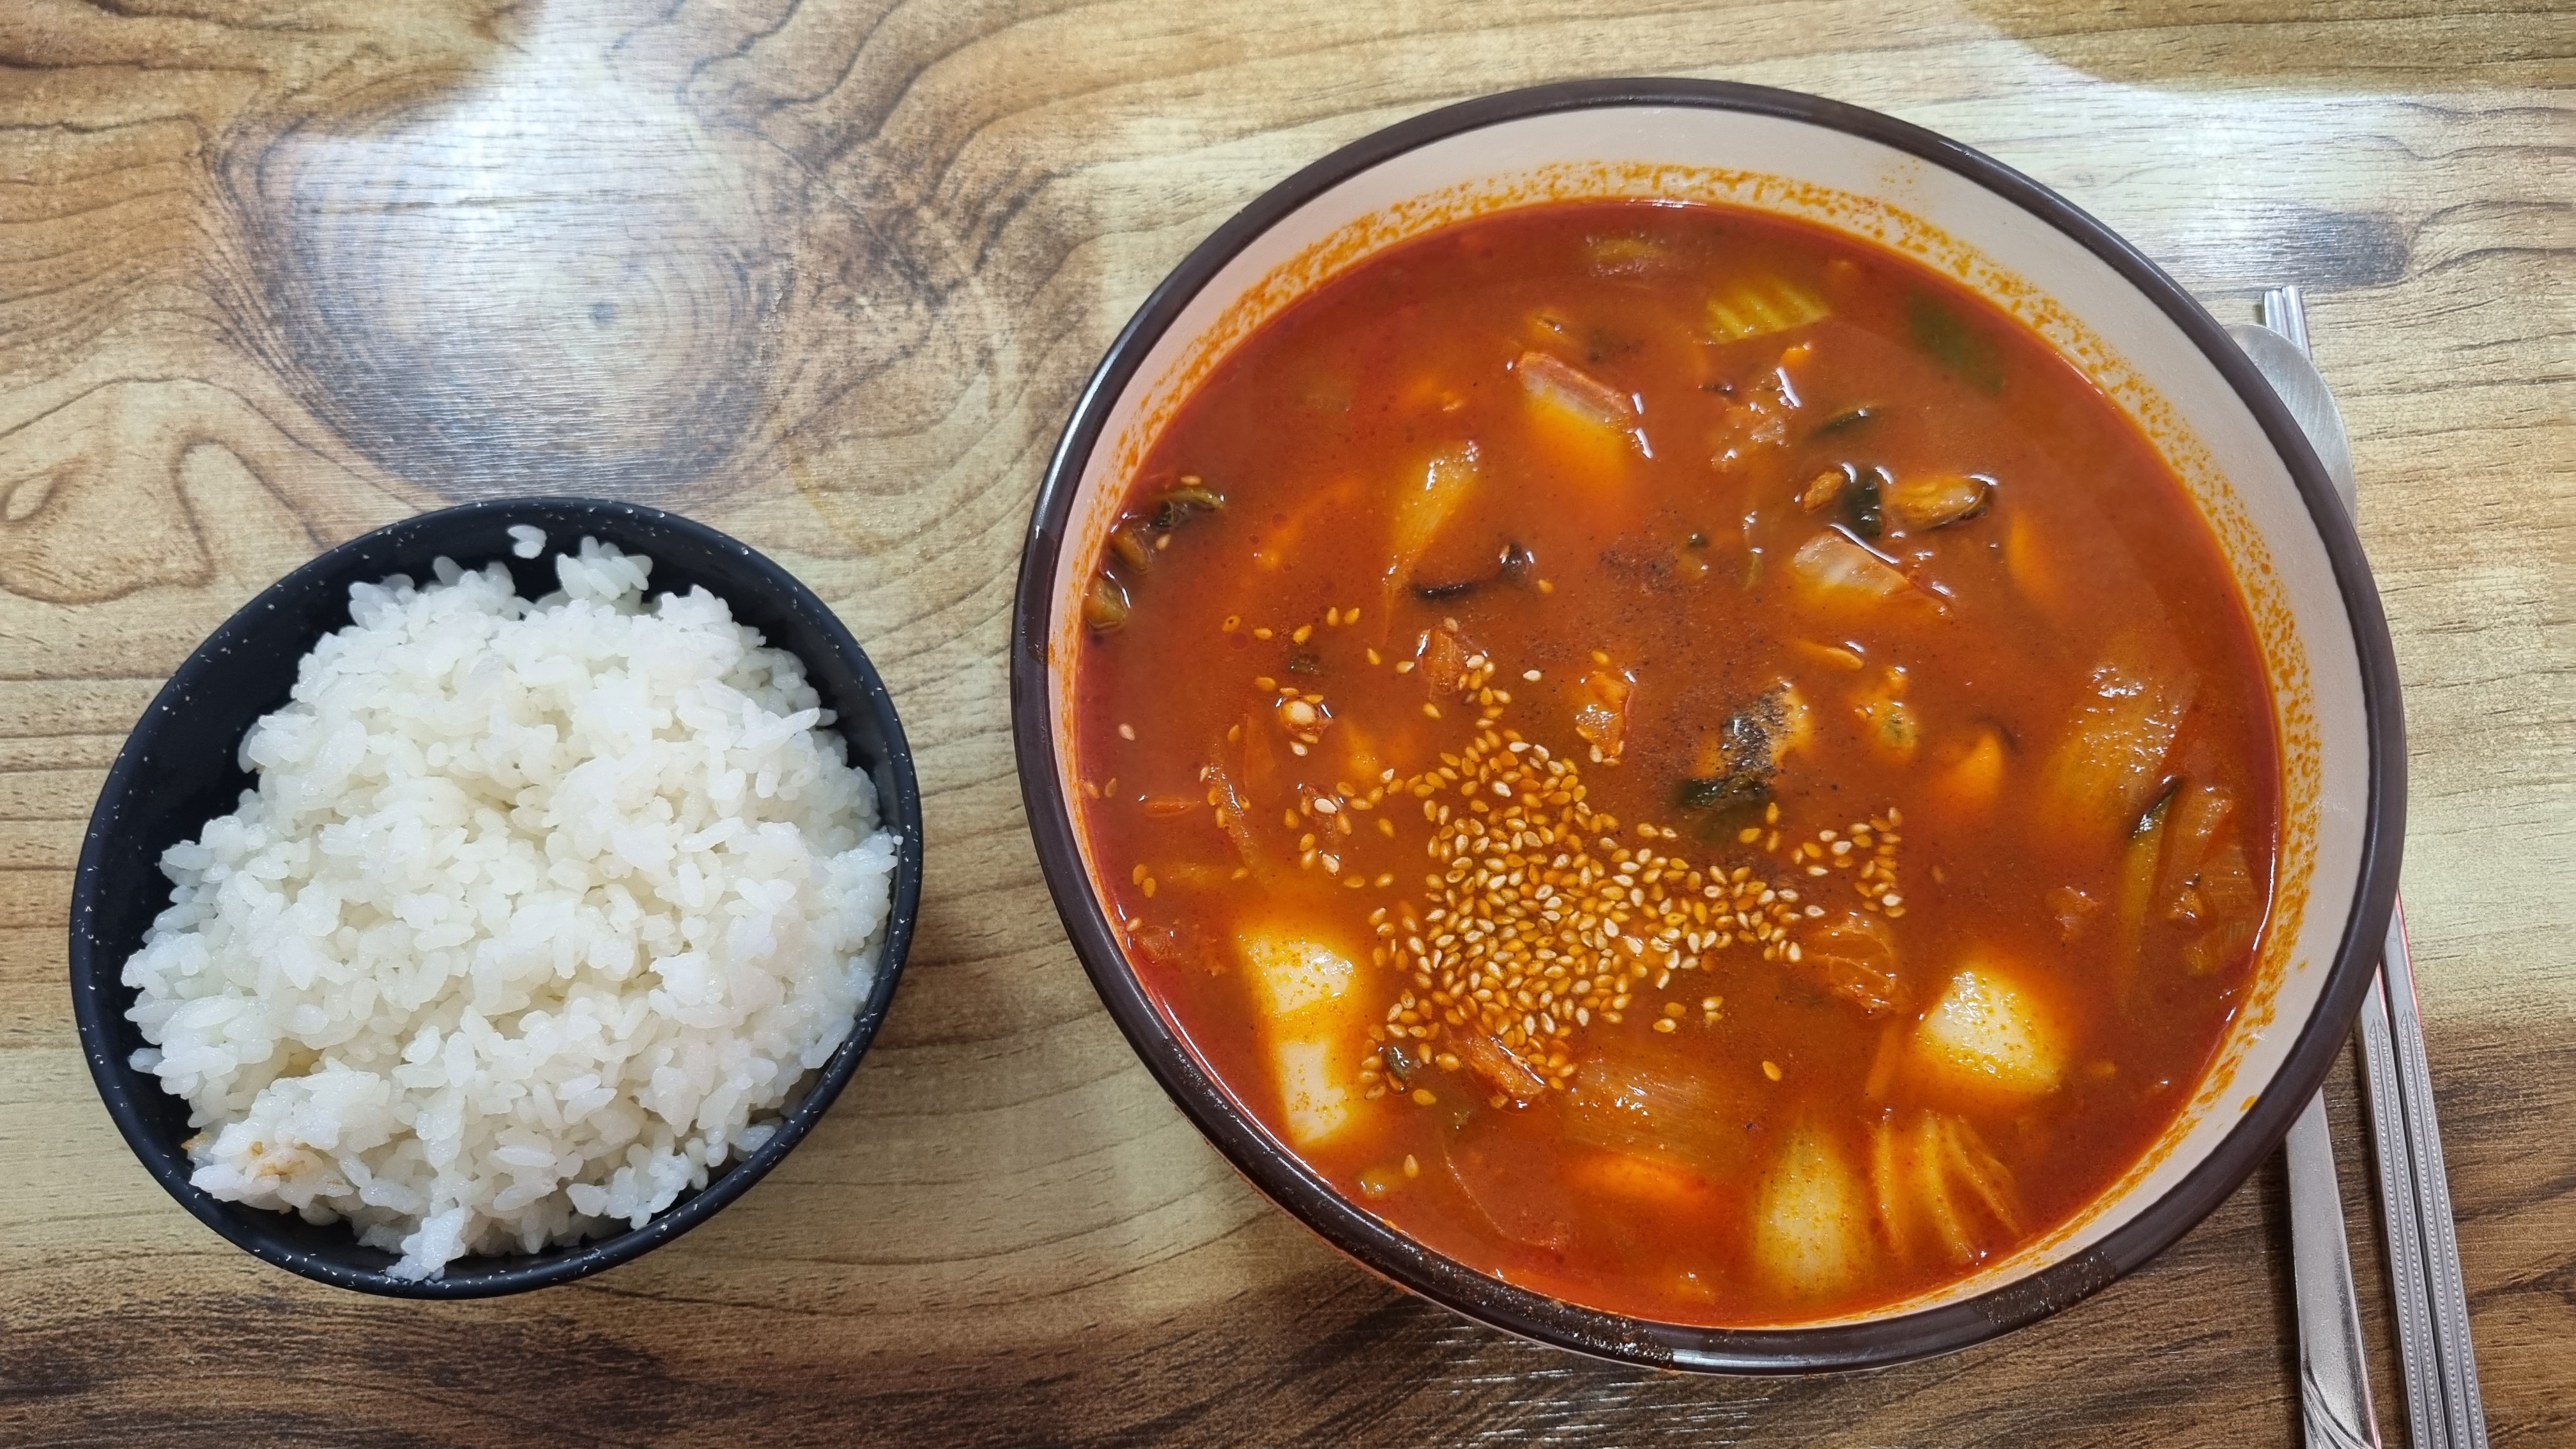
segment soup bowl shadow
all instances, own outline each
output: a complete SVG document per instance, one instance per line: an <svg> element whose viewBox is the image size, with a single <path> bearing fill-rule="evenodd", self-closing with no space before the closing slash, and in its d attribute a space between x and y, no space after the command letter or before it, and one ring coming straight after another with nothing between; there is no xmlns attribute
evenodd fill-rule
<svg viewBox="0 0 2576 1449"><path fill-rule="evenodd" d="M148 1173L188 1211L230 1242L266 1262L338 1288L409 1298L485 1298L571 1281L630 1260L702 1224L752 1186L798 1145L849 1080L884 1017L902 972L918 910L922 864L921 807L909 750L889 693L858 643L826 604L777 564L723 533L672 513L622 502L568 497L487 501L412 517L332 548L265 589L209 637L176 671L135 728L110 770L83 843L72 902L68 957L80 1045L108 1113ZM882 825L900 840L878 971L844 1041L790 1100L776 1131L758 1150L727 1165L641 1227L529 1254L473 1255L450 1262L442 1276L412 1282L388 1275L397 1255L359 1244L347 1223L309 1224L294 1215L217 1199L190 1183L188 1106L130 1060L146 1043L126 1014L137 998L120 974L172 892L157 866L165 850L230 810L253 781L236 756L251 723L286 703L301 659L324 634L349 624L349 587L400 573L423 580L442 556L472 570L496 560L509 568L523 597L554 591L552 553L586 537L651 558L654 595L702 586L727 602L737 620L798 657L856 765L872 780ZM524 523L546 531L550 553L532 561L514 557L509 528Z"/></svg>
<svg viewBox="0 0 2576 1449"><path fill-rule="evenodd" d="M1704 1372L1770 1374L1862 1369L1953 1351L2031 1323L2090 1295L2171 1245L2239 1186L2276 1147L2348 1036L2390 915L2403 830L2404 740L2392 652L2377 594L2352 527L2297 425L2214 319L2147 258L2063 198L1971 148L1875 112L1793 92L1704 80L1634 79L1566 83L1482 98L1401 122L1316 161L1227 220L1155 290L1114 343L1075 407L1038 497L1019 578L1011 656L1015 740L1023 799L1045 877L1073 944L1113 1019L1181 1110L1257 1189L1366 1269L1483 1323L1567 1349L1625 1362ZM2267 933L2258 992L2167 1140L2074 1220L1953 1285L1879 1310L1737 1328L1654 1321L1565 1301L1481 1273L1418 1243L1310 1169L1214 1075L1132 967L1077 817L1074 664L1084 639L1083 592L1137 461L1181 397L1263 322L1332 275L1448 221L1539 201L1610 199L1716 202L1790 213L1909 253L1988 296L2040 300L2018 316L2071 319L2069 336L2110 337L2146 403L2206 451L2221 482L2200 506L2242 536L2230 563L2249 598L2281 708L2289 849L2274 900L2296 902ZM1872 231L1880 215L1929 224Z"/></svg>

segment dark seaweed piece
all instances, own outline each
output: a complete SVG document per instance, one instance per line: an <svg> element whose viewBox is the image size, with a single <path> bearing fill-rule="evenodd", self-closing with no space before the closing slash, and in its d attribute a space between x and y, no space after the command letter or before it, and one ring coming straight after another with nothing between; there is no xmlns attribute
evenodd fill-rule
<svg viewBox="0 0 2576 1449"><path fill-rule="evenodd" d="M1978 389L1990 393L2000 392L2004 381L2002 358L1994 342L1946 303L1928 292L1917 292L1908 303L1909 332L1916 347Z"/></svg>
<svg viewBox="0 0 2576 1449"><path fill-rule="evenodd" d="M1743 825L1760 823L1773 795L1767 774L1733 773L1717 776L1684 778L1677 786L1674 797L1677 808L1693 818L1699 838L1718 842L1735 834Z"/></svg>
<svg viewBox="0 0 2576 1449"><path fill-rule="evenodd" d="M1724 725L1720 748L1728 771L1737 773L1757 772L1767 779L1776 769L1776 744L1789 723L1785 687L1774 686L1731 715Z"/></svg>
<svg viewBox="0 0 2576 1449"><path fill-rule="evenodd" d="M1881 415L1882 407L1874 404L1863 404L1847 408L1833 415L1813 430L1810 438L1820 438L1846 431L1870 422Z"/></svg>
<svg viewBox="0 0 2576 1449"><path fill-rule="evenodd" d="M1418 599L1428 602L1436 602L1463 596L1487 581L1483 579L1467 579L1437 584L1415 584L1411 590Z"/></svg>
<svg viewBox="0 0 2576 1449"><path fill-rule="evenodd" d="M1718 770L1710 775L1686 777L1676 787L1674 799L1679 810L1707 813L1699 826L1704 837L1715 838L1760 812L1772 799L1771 783L1777 772L1775 743L1788 725L1788 711L1783 689L1774 687L1735 711L1722 726L1718 742Z"/></svg>
<svg viewBox="0 0 2576 1449"><path fill-rule="evenodd" d="M1516 540L1507 544L1501 556L1500 575L1514 585L1526 587L1534 580L1536 564L1535 554Z"/></svg>
<svg viewBox="0 0 2576 1449"><path fill-rule="evenodd" d="M1883 535L1885 524L1883 493L1888 480L1882 469L1861 470L1845 464L1846 480L1840 499L1845 520L1854 533L1864 538L1874 539Z"/></svg>
<svg viewBox="0 0 2576 1449"><path fill-rule="evenodd" d="M1706 777L1688 777L1679 782L1674 797L1676 808L1694 811L1714 809L1734 805L1767 803L1770 798L1769 780L1759 775L1745 773Z"/></svg>
<svg viewBox="0 0 2576 1449"><path fill-rule="evenodd" d="M1320 657L1313 652L1300 652L1290 656L1285 665L1288 672L1311 675L1321 675L1324 671Z"/></svg>
<svg viewBox="0 0 2576 1449"><path fill-rule="evenodd" d="M1176 486L1158 495L1150 526L1158 530L1168 531L1186 520L1195 512L1220 512L1227 505L1222 493L1208 487L1197 475L1184 475Z"/></svg>
<svg viewBox="0 0 2576 1449"><path fill-rule="evenodd" d="M1380 1057L1388 1077L1399 1086L1407 1085L1415 1071L1419 1070L1419 1064L1401 1044L1389 1043L1381 1048Z"/></svg>

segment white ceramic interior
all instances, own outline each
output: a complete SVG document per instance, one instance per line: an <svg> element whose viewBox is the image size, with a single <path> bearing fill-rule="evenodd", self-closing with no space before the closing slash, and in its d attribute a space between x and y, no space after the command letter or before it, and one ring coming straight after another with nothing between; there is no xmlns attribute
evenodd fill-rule
<svg viewBox="0 0 2576 1449"><path fill-rule="evenodd" d="M2285 773L2276 905L2264 938L2259 988L2173 1129L2114 1190L2057 1232L1939 1292L1866 1315L1875 1320L1973 1298L2082 1253L2172 1193L2254 1110L2313 1014L2360 900L2375 757L2362 647L2332 555L2288 462L2252 406L2168 308L2058 222L1960 169L1830 123L1695 104L1596 104L1505 118L1435 138L1329 182L1252 236L1189 297L1112 398L1076 482L1059 558L1096 558L1131 473L1187 388L1229 349L1307 289L1385 246L1467 217L1564 197L1652 198L1751 207L1807 219L1889 246L1971 286L2037 329L2137 420L2176 466L2231 559L2269 664ZM1075 811L1071 681L1087 567L1055 568L1045 646L1057 787Z"/></svg>

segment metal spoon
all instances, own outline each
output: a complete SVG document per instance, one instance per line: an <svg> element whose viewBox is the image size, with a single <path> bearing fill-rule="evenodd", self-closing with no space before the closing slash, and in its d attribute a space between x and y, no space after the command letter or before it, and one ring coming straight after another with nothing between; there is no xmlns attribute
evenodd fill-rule
<svg viewBox="0 0 2576 1449"><path fill-rule="evenodd" d="M2387 932L2382 969L2362 1007L2360 1033L2396 1308L2396 1318L2412 1442L2420 1449L2484 1449L2488 1439L2467 1314L2464 1282L2401 910ZM2304 310L2297 287L2269 290L2263 300L2264 327L2236 326L2228 329L2307 434L2348 512L2357 517L2356 477L2345 426L2333 397L2309 357ZM2310 1272L2308 1219L2301 1214L2296 1127L2292 1139L2294 1266L2300 1300L2303 1374L2309 1369ZM2337 1201L2332 1248L2351 1304L2350 1274ZM2333 1194L2331 1149L2318 1116L2318 1147L2329 1175L2316 1187ZM2354 1359L2360 1404L2367 1406L2367 1386ZM2318 1263L2317 1273L2331 1277L2333 1265Z"/></svg>
<svg viewBox="0 0 2576 1449"><path fill-rule="evenodd" d="M2294 1284L2298 1311L2303 1419L2309 1449L2378 1449L2381 1444L2371 1401L2333 1146L2320 1091L2295 1121L2284 1146L2289 1172ZM2267 305L2267 321L2278 319L2297 328L2297 340L2269 327L2234 325L2228 331L2279 395L2315 449L2350 514L2358 497L2347 435L2338 407L2304 350L2304 322L2293 292L2286 307Z"/></svg>

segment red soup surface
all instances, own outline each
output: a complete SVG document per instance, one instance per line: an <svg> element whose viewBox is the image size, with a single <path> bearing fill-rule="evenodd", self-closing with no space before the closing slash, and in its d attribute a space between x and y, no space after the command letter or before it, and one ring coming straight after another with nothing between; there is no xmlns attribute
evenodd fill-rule
<svg viewBox="0 0 2576 1449"><path fill-rule="evenodd" d="M1583 1305L1682 1323L1747 1326L1843 1314L1938 1288L2062 1223L2134 1164L2189 1097L2246 990L2275 860L2278 773L2268 683L2218 545L2168 465L2098 388L2016 320L1904 257L1820 228L1726 208L1567 202L1462 223L1386 251L1314 290L1238 347L1194 389L1153 445L1092 578L1075 678L1081 827L1142 980L1236 1100L1303 1161L1397 1230L1480 1271Z"/></svg>

